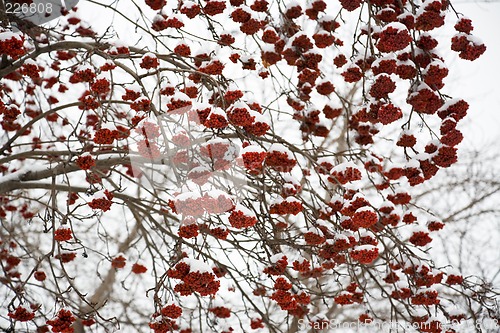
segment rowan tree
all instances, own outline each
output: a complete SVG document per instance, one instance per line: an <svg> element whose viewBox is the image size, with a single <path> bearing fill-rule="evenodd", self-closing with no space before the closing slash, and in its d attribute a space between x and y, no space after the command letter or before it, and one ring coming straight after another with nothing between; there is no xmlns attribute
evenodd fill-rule
<svg viewBox="0 0 500 333"><path fill-rule="evenodd" d="M451 2L435 0L320 1L243 0L141 1L83 2L72 8L62 8L60 17L47 23L13 14L5 4L0 7L0 111L2 128L0 150L1 283L2 328L12 331L74 332L114 330L168 332L281 332L314 331L324 321L389 321L424 332L466 332L482 315L498 321L495 290L448 267L436 267L428 251L436 234L446 225L427 207L418 206L413 197L425 183L457 161L457 147L464 137L456 125L467 115L469 104L446 90L445 81L449 71L439 50L450 48L465 61L477 60L487 48L473 33L473 22L454 10ZM439 28L452 20L456 34L444 41Z"/></svg>

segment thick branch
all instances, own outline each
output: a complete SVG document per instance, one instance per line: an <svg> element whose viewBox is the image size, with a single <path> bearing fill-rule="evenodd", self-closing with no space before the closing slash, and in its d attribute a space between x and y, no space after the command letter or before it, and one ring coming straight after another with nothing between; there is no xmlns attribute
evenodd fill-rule
<svg viewBox="0 0 500 333"><path fill-rule="evenodd" d="M36 186L36 183L29 183L36 181L59 175L66 174L81 170L76 164L72 162L62 163L54 167L43 170L26 170L25 172L21 172L19 175L15 174L5 177L6 179L0 181L0 193L7 193L16 189L33 188L32 185ZM130 163L130 159L127 157L116 157L98 161L96 163L96 168L104 168L123 164Z"/></svg>

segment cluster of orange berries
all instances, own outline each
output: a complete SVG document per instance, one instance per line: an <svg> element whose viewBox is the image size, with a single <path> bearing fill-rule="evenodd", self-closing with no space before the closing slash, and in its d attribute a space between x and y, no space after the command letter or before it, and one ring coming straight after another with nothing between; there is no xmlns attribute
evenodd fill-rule
<svg viewBox="0 0 500 333"><path fill-rule="evenodd" d="M191 268L189 264L183 261L176 264L175 268L172 268L167 271L167 276L174 279L177 279L182 281L174 287L174 291L178 292L180 295L185 296L190 295L194 292L198 293L202 296L214 295L219 289L220 285L220 281L216 280L216 276L211 272L206 271L204 272L191 270Z"/></svg>

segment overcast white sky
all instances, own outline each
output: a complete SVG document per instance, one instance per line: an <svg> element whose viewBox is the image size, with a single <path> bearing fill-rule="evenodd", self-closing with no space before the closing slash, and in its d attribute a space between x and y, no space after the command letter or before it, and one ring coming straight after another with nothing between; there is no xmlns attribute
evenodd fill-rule
<svg viewBox="0 0 500 333"><path fill-rule="evenodd" d="M500 86L498 82L500 75L500 0L484 1L464 0L452 1L453 5L456 10L472 19L474 27L473 34L483 40L488 48L481 58L473 62L459 59L456 53L451 51L448 43L443 50L450 72L444 92L454 97L464 98L471 105L468 118L458 127L465 133L465 140L461 145L462 149L473 148L481 148L486 144L490 144L496 139L500 140ZM78 5L81 15L93 25L109 24L109 20L102 20L95 6L85 1L81 1ZM450 36L454 33L453 23L457 20L451 12L448 17L451 22L447 29L439 31Z"/></svg>
<svg viewBox="0 0 500 333"><path fill-rule="evenodd" d="M485 144L489 144L495 139L500 140L500 85L498 81L500 77L500 2L477 2L472 1L455 3L454 6L457 11L463 13L473 21L474 29L473 34L482 39L487 46L487 50L483 56L474 62L459 60L447 63L450 69L451 76L447 83L447 91L455 97L461 97L468 101L471 106L469 110L469 115L460 127L465 134L465 139L461 146L465 148L472 146L478 148Z"/></svg>

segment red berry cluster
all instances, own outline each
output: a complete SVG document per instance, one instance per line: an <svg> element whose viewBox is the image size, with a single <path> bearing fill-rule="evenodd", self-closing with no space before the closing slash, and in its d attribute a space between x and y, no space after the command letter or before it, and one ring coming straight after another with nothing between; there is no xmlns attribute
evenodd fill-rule
<svg viewBox="0 0 500 333"><path fill-rule="evenodd" d="M289 214L296 215L300 213L303 209L303 207L302 202L292 197L290 197L285 200L281 201L282 202L272 204L269 209L269 213L272 214L285 215Z"/></svg>
<svg viewBox="0 0 500 333"><path fill-rule="evenodd" d="M122 256L124 255L120 255L112 259L111 264L112 267L116 269L120 269L125 267L126 263L126 258Z"/></svg>
<svg viewBox="0 0 500 333"><path fill-rule="evenodd" d="M192 223L187 225L182 225L179 229L178 235L183 238L189 239L190 238L195 238L198 236L199 232L199 228L197 224L196 223Z"/></svg>
<svg viewBox="0 0 500 333"><path fill-rule="evenodd" d="M434 61L429 64L425 69L423 73L424 81L431 89L436 90L440 89L444 87L444 83L442 81L448 74L448 69L439 61Z"/></svg>
<svg viewBox="0 0 500 333"><path fill-rule="evenodd" d="M378 41L376 45L379 51L386 53L398 51L402 50L408 46L412 41L412 39L407 29L403 24L399 23L391 23L384 28L378 35Z"/></svg>
<svg viewBox="0 0 500 333"><path fill-rule="evenodd" d="M378 258L378 248L370 245L361 246L364 248L356 248L352 250L351 250L349 254L352 259L357 261L362 264L370 264ZM363 247L367 246L367 248Z"/></svg>
<svg viewBox="0 0 500 333"><path fill-rule="evenodd" d="M147 267L141 264L135 263L132 266L131 271L136 274L142 274L147 272Z"/></svg>
<svg viewBox="0 0 500 333"><path fill-rule="evenodd" d="M254 216L250 216L244 212L235 208L231 213L228 219L232 227L241 229L246 228L248 228L254 226L257 222L257 218Z"/></svg>
<svg viewBox="0 0 500 333"><path fill-rule="evenodd" d="M305 242L309 245L319 245L324 243L326 239L325 237L315 232L305 232L304 235Z"/></svg>
<svg viewBox="0 0 500 333"><path fill-rule="evenodd" d="M99 209L105 212L109 210L112 204L113 194L107 190L104 191L104 196L96 198L95 198L90 202L87 204L93 209Z"/></svg>
<svg viewBox="0 0 500 333"><path fill-rule="evenodd" d="M410 194L409 194L405 192L399 192L399 193L387 195L387 199L396 205L404 205L410 203L411 198Z"/></svg>
<svg viewBox="0 0 500 333"><path fill-rule="evenodd" d="M17 256L10 253L17 247L17 243L11 242L4 248L0 248L0 260L6 262L2 266L4 270L6 278L20 278L21 274L16 270L17 266L21 263L21 259ZM1 241L0 241L0 246L5 244Z"/></svg>
<svg viewBox="0 0 500 333"><path fill-rule="evenodd" d="M100 104L99 100L88 91L86 91L78 100L82 103L79 105L79 109L84 110L94 110L100 107L101 104Z"/></svg>
<svg viewBox="0 0 500 333"><path fill-rule="evenodd" d="M369 228L378 222L378 216L376 212L372 209L368 208L361 208L356 211L352 217L352 223L354 227L359 228Z"/></svg>
<svg viewBox="0 0 500 333"><path fill-rule="evenodd" d="M139 98L141 95L140 91L125 88L125 94L121 96L123 100L126 101L128 100L133 101Z"/></svg>
<svg viewBox="0 0 500 333"><path fill-rule="evenodd" d="M59 242L67 241L73 238L71 229L67 228L60 228L54 231L54 239Z"/></svg>
<svg viewBox="0 0 500 333"><path fill-rule="evenodd" d="M303 292L298 293L298 294L290 292L292 288L292 284L282 277L278 277L274 285L274 291L270 298L275 301L280 307L283 310L289 311L292 315L301 313L304 311L295 311L302 305L306 305L310 303L310 297L307 293Z"/></svg>
<svg viewBox="0 0 500 333"><path fill-rule="evenodd" d="M462 284L464 280L463 276L454 274L449 274L446 280L446 284L453 285Z"/></svg>
<svg viewBox="0 0 500 333"><path fill-rule="evenodd" d="M25 308L21 306L18 306L15 310L14 312L10 312L8 313L8 317L12 318L12 319L17 321L26 322L31 320L35 317L35 313L30 311Z"/></svg>
<svg viewBox="0 0 500 333"><path fill-rule="evenodd" d="M214 295L218 290L221 282L215 279L216 276L211 272L192 271L190 265L185 262L181 262L176 265L174 269L169 269L167 272L168 277L175 279L181 280L183 281L175 286L174 290L183 296L191 295L193 292L197 292L202 296Z"/></svg>
<svg viewBox="0 0 500 333"><path fill-rule="evenodd" d="M396 85L391 79L388 75L382 74L378 75L377 75L375 82L372 85L369 91L370 95L376 99L381 99L388 98L389 93L391 93L395 91Z"/></svg>
<svg viewBox="0 0 500 333"><path fill-rule="evenodd" d="M83 170L88 170L94 166L95 166L95 161L93 157L89 154L81 154L76 160L76 162L75 162L78 167Z"/></svg>
<svg viewBox="0 0 500 333"><path fill-rule="evenodd" d="M151 102L148 98L144 97L136 100L130 104L130 108L135 111L139 112L140 111L149 111L151 107Z"/></svg>
<svg viewBox="0 0 500 333"><path fill-rule="evenodd" d="M61 309L58 313L56 318L52 320L47 320L46 324L52 326L52 332L68 333L72 333L74 332L74 328L72 326L73 322L76 320L72 313L69 310Z"/></svg>
<svg viewBox="0 0 500 333"><path fill-rule="evenodd" d="M215 316L219 318L229 318L231 315L231 310L228 308L221 306L216 306L218 307L209 308L209 311L213 313L214 313Z"/></svg>
<svg viewBox="0 0 500 333"><path fill-rule="evenodd" d="M224 68L225 67L223 63L218 60L215 60L211 61L207 64L199 68L198 70L203 73L211 75L221 75Z"/></svg>
<svg viewBox="0 0 500 333"><path fill-rule="evenodd" d="M225 240L229 234L229 230L224 227L217 227L215 228L206 228L205 230L209 229L208 230L207 232L214 237L218 239Z"/></svg>
<svg viewBox="0 0 500 333"><path fill-rule="evenodd" d="M206 121L204 123L205 126L209 128L216 129L221 129L227 127L229 123L228 122L227 117L224 113L214 112L212 111L208 116Z"/></svg>
<svg viewBox="0 0 500 333"><path fill-rule="evenodd" d="M20 69L19 72L23 75L27 76L33 80L39 79L40 77L40 68L34 62L30 62L26 61Z"/></svg>
<svg viewBox="0 0 500 333"><path fill-rule="evenodd" d="M184 24L179 16L173 15L169 17L163 14L159 16L156 16L154 20L152 25L152 29L156 31L161 31L170 28L180 29L180 28L184 27Z"/></svg>
<svg viewBox="0 0 500 333"><path fill-rule="evenodd" d="M326 104L322 111L326 119L334 119L338 117L342 114L343 109L341 108L335 108L330 105Z"/></svg>
<svg viewBox="0 0 500 333"><path fill-rule="evenodd" d="M411 236L409 240L413 245L418 246L424 246L431 242L433 240L432 239L427 232L421 231L417 231L419 232L414 232Z"/></svg>
<svg viewBox="0 0 500 333"><path fill-rule="evenodd" d="M149 324L149 327L156 333L165 333L172 332L173 330L177 330L180 328L174 320L178 318L182 315L182 310L178 305L172 304L164 307L158 312L152 315L153 319Z"/></svg>
<svg viewBox="0 0 500 333"><path fill-rule="evenodd" d="M130 54L130 50L128 46L122 45L118 45L120 46L114 46L107 52L111 55L126 55Z"/></svg>
<svg viewBox="0 0 500 333"><path fill-rule="evenodd" d="M432 161L438 166L443 167L448 167L455 163L457 160L457 148L453 147L445 146L443 146L438 149L437 154L432 157Z"/></svg>
<svg viewBox="0 0 500 333"><path fill-rule="evenodd" d="M0 32L0 54L5 54L15 59L19 58L21 56L25 53L24 44L24 37L20 35L8 35L11 33L5 32ZM5 38L10 37L11 38Z"/></svg>
<svg viewBox="0 0 500 333"><path fill-rule="evenodd" d="M141 68L146 69L153 69L158 67L160 63L157 57L151 54L146 54L142 59L140 65Z"/></svg>
<svg viewBox="0 0 500 333"><path fill-rule="evenodd" d="M61 260L62 263L67 263L73 261L76 257L76 253L72 252L63 252L65 253L61 253L55 256L55 258Z"/></svg>
<svg viewBox="0 0 500 333"><path fill-rule="evenodd" d="M285 271L287 267L288 263L288 261L287 257L283 255L280 259L279 259L272 265L265 268L264 267L263 273L271 275L282 275Z"/></svg>
<svg viewBox="0 0 500 333"><path fill-rule="evenodd" d="M306 259L303 260L299 262L298 260L297 260L292 263L292 266L293 270L294 270L301 273L305 273L311 270L311 266L310 262Z"/></svg>
<svg viewBox="0 0 500 333"><path fill-rule="evenodd" d="M46 278L47 277L45 272L41 271L36 271L34 274L34 278L38 281L44 281Z"/></svg>
<svg viewBox="0 0 500 333"><path fill-rule="evenodd" d="M443 229L445 225L443 223L436 221L432 221L428 223L427 227L429 231L437 231Z"/></svg>
<svg viewBox="0 0 500 333"><path fill-rule="evenodd" d="M205 194L202 196L182 197L177 199L174 201L176 213L182 214L186 216L200 216L204 214L220 214L231 210L234 208L234 204L232 200L227 196L222 194L216 197L211 196L207 194Z"/></svg>
<svg viewBox="0 0 500 333"><path fill-rule="evenodd" d="M102 128L98 130L95 133L93 141L97 144L113 144L114 140L120 137L120 134L118 130L111 130L106 128Z"/></svg>
<svg viewBox="0 0 500 333"><path fill-rule="evenodd" d="M403 271L414 283L418 287L426 287L428 288L435 284L439 284L442 281L444 274L443 272L430 268L426 265L422 265L420 266L412 266L406 267Z"/></svg>
<svg viewBox="0 0 500 333"><path fill-rule="evenodd" d="M182 309L178 306L174 304L172 304L164 307L160 310L160 314L165 317L172 318L170 319L175 319L179 318L182 314Z"/></svg>
<svg viewBox="0 0 500 333"><path fill-rule="evenodd" d="M191 19L197 16L201 11L201 9L198 4L192 2L188 4L183 4L180 10L181 13L185 15L189 18Z"/></svg>
<svg viewBox="0 0 500 333"><path fill-rule="evenodd" d="M218 44L228 46L228 45L232 45L236 41L234 37L232 35L228 34L221 34L219 39Z"/></svg>
<svg viewBox="0 0 500 333"><path fill-rule="evenodd" d="M433 290L429 290L431 291L426 291L420 292L415 295L411 298L411 303L414 305L435 305L440 304L440 300L438 298L438 292Z"/></svg>
<svg viewBox="0 0 500 333"><path fill-rule="evenodd" d="M478 58L486 51L486 47L481 41L474 38L469 35L462 33L460 33L452 38L452 42L451 49L454 51L459 52L459 56L460 58L472 61Z"/></svg>
<svg viewBox="0 0 500 333"><path fill-rule="evenodd" d="M262 318L258 318L256 319L252 319L250 323L250 328L254 330L256 330L260 328L264 328L264 326Z"/></svg>
<svg viewBox="0 0 500 333"><path fill-rule="evenodd" d="M442 12L446 5L439 0L429 1L424 8L424 10L416 17L415 24L415 29L425 31L429 31L444 25L444 13Z"/></svg>
<svg viewBox="0 0 500 333"><path fill-rule="evenodd" d="M3 117L2 122L1 120L2 128L6 131L15 131L20 130L21 126L18 122L17 124L16 121L18 117L21 113L19 109L15 106L12 106L8 107L2 102L0 102L0 114L4 116Z"/></svg>
<svg viewBox="0 0 500 333"><path fill-rule="evenodd" d="M409 134L405 133L403 134L402 134L396 144L397 146L406 147L413 147L417 142L417 141L416 137L412 134Z"/></svg>
<svg viewBox="0 0 500 333"><path fill-rule="evenodd" d="M203 11L206 15L213 16L220 14L225 10L226 6L226 2L224 1L212 0L208 0L206 4L203 9Z"/></svg>
<svg viewBox="0 0 500 333"><path fill-rule="evenodd" d="M166 4L166 0L145 0L145 2L151 9L155 10L159 10L165 6Z"/></svg>
<svg viewBox="0 0 500 333"><path fill-rule="evenodd" d="M233 107L228 110L227 115L228 113L228 118L231 123L236 126L250 126L254 123L255 119L255 117L251 115L250 110L249 108L244 105L236 104Z"/></svg>
<svg viewBox="0 0 500 333"><path fill-rule="evenodd" d="M96 74L93 69L89 68L77 68L71 76L69 80L69 82L73 83L86 82L93 82L96 76Z"/></svg>
<svg viewBox="0 0 500 333"><path fill-rule="evenodd" d="M342 73L340 74L344 77L344 81L350 83L358 82L363 76L362 72L359 66L354 65L349 67Z"/></svg>
<svg viewBox="0 0 500 333"><path fill-rule="evenodd" d="M362 2L362 0L340 0L341 6L348 11L353 11L358 8L359 8Z"/></svg>
<svg viewBox="0 0 500 333"><path fill-rule="evenodd" d="M269 124L265 121L255 120L254 123L248 126L244 127L245 131L251 135L257 136L261 136L265 135L270 128Z"/></svg>
<svg viewBox="0 0 500 333"><path fill-rule="evenodd" d="M290 158L290 154L286 152L282 152L277 150L272 150L268 152L265 161L265 166L269 167L277 171L282 172L290 172L296 164L298 162L294 159Z"/></svg>
<svg viewBox="0 0 500 333"><path fill-rule="evenodd" d="M397 290L395 290L391 293L391 297L395 299L407 299L411 297L412 293L410 289L408 288L401 288Z"/></svg>
<svg viewBox="0 0 500 333"><path fill-rule="evenodd" d="M331 34L325 31L314 33L313 37L316 47L321 48L326 48L330 46L335 43L339 44L338 40Z"/></svg>
<svg viewBox="0 0 500 333"><path fill-rule="evenodd" d="M360 292L356 283L352 283L346 288L347 289L338 295L339 296L334 297L334 301L336 304L343 305L348 305L356 303L362 303L363 299L363 293Z"/></svg>
<svg viewBox="0 0 500 333"><path fill-rule="evenodd" d="M360 180L362 179L362 175L360 170L357 167L349 166L345 168L334 168L331 173L331 176L327 178L330 182L335 183L346 184L349 182Z"/></svg>
<svg viewBox="0 0 500 333"><path fill-rule="evenodd" d="M92 83L90 87L92 92L97 95L101 97L105 97L110 91L111 90L110 86L110 82L105 78L100 78L102 79L98 79L93 83Z"/></svg>
<svg viewBox="0 0 500 333"><path fill-rule="evenodd" d="M326 259L332 259L336 262L340 260L338 263L343 263L345 258L341 252L345 251L352 247L356 245L355 239L350 239L346 237L337 238L332 241L329 241L322 246L318 254L321 258ZM343 227L347 229L347 227Z"/></svg>
<svg viewBox="0 0 500 333"><path fill-rule="evenodd" d="M319 94L327 96L328 95L329 95L336 90L335 89L334 85L331 82L327 81L321 83L316 86L316 89Z"/></svg>
<svg viewBox="0 0 500 333"><path fill-rule="evenodd" d="M191 55L191 50L189 46L185 44L178 44L174 49L174 53L175 53L180 56L185 57L187 57Z"/></svg>
<svg viewBox="0 0 500 333"><path fill-rule="evenodd" d="M246 169L251 172L258 172L262 169L263 163L267 155L268 154L264 151L247 151L242 154L242 157L244 165Z"/></svg>

